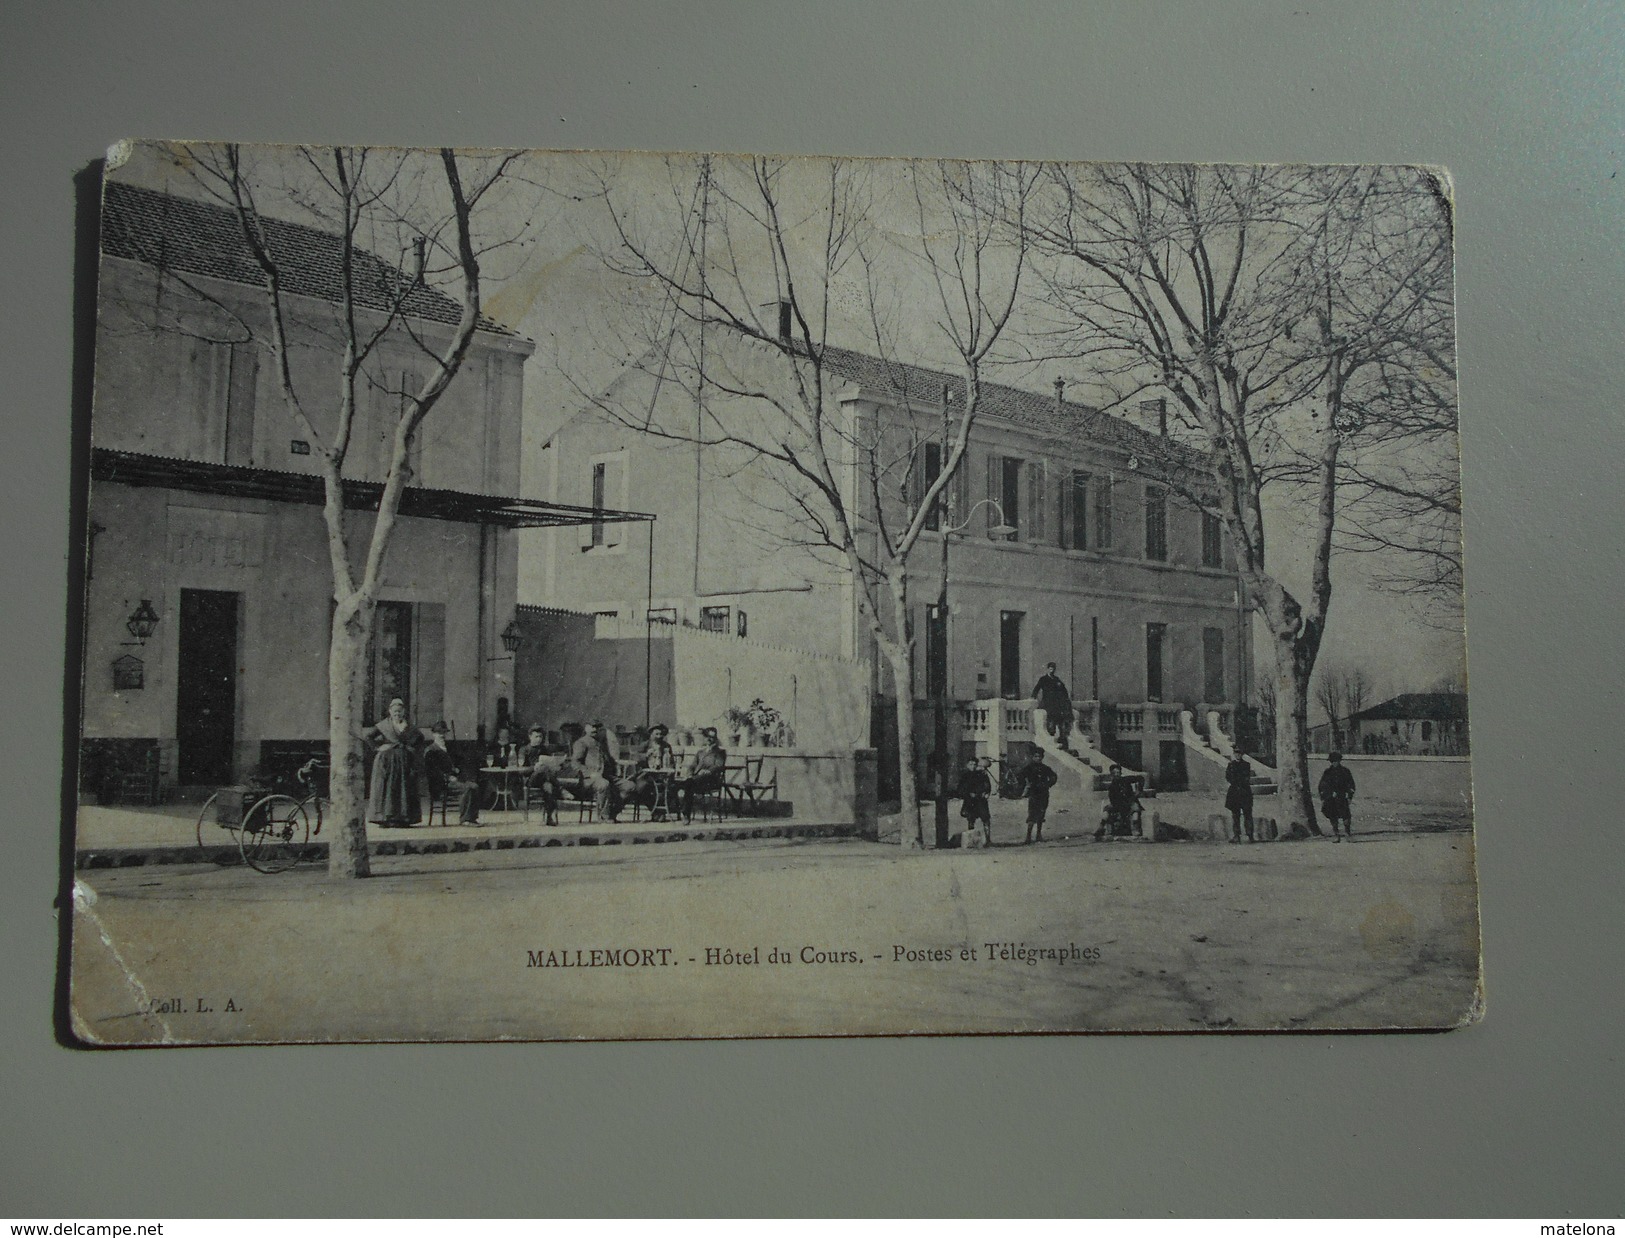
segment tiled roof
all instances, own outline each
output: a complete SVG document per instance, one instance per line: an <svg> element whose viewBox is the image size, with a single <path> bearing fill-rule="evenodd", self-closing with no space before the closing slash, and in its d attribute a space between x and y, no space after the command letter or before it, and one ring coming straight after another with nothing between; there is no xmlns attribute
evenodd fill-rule
<svg viewBox="0 0 1625 1238"><path fill-rule="evenodd" d="M1191 467L1203 468L1209 463L1205 454L1140 428L1123 419L1087 406L995 383L983 382L980 414L1048 435L1105 445ZM825 347L823 355L826 368L879 395L890 392L898 399L930 406L940 404L944 384L948 385L956 402L963 406L965 384L962 376L839 348Z"/></svg>
<svg viewBox="0 0 1625 1238"><path fill-rule="evenodd" d="M267 281L243 234L238 216L232 208L108 180L104 187L100 241L103 254L261 288ZM281 270L284 291L337 303L342 299L340 237L297 223L261 216L269 249ZM357 248L353 256L355 298L358 305L385 312L408 276L366 249ZM461 320L462 305L435 289L421 284L407 292L403 312L416 319L453 325ZM480 329L510 337L516 333L481 315Z"/></svg>
<svg viewBox="0 0 1625 1238"><path fill-rule="evenodd" d="M1389 700L1353 715L1356 720L1393 720L1416 719L1443 720L1465 720L1467 716L1467 698L1465 694L1445 692L1401 694Z"/></svg>

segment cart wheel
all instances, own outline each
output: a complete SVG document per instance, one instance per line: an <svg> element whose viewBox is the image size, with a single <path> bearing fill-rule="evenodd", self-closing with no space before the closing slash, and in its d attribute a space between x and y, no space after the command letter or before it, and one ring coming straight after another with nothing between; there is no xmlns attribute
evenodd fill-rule
<svg viewBox="0 0 1625 1238"><path fill-rule="evenodd" d="M213 851L212 860L221 865L236 863L240 854L239 827L236 821L222 820L221 809L223 803L220 792L216 792L203 804L198 817L196 833L198 846L206 852Z"/></svg>
<svg viewBox="0 0 1625 1238"><path fill-rule="evenodd" d="M273 794L258 801L245 816L240 836L240 848L244 861L261 873L277 873L292 867L302 858L309 839L309 820L304 805L290 796Z"/></svg>

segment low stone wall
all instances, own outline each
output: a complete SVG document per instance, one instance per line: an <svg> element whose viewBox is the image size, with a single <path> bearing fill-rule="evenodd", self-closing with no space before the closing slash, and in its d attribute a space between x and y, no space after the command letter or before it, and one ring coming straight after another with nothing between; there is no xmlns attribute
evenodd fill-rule
<svg viewBox="0 0 1625 1238"><path fill-rule="evenodd" d="M863 834L872 835L875 827L875 752L871 749L828 750L782 749L742 749L730 753L730 763L745 758L762 757L762 780L778 779L778 799L789 804L795 820L815 822L853 822Z"/></svg>
<svg viewBox="0 0 1625 1238"><path fill-rule="evenodd" d="M1355 779L1357 800L1362 799L1416 804L1471 805L1470 758L1429 756L1375 756L1348 754L1342 760ZM1324 756L1310 756L1309 765L1312 786L1318 786L1319 778L1329 764Z"/></svg>

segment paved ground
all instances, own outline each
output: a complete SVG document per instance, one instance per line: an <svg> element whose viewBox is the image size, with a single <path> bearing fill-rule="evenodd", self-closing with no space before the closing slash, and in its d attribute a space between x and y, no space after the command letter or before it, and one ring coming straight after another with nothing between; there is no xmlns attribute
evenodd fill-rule
<svg viewBox="0 0 1625 1238"><path fill-rule="evenodd" d="M1366 813L1353 843L1096 843L1058 814L1044 846L1021 847L1021 804L997 804L994 850L914 853L860 840L687 841L659 847L576 848L380 858L371 881L336 884L317 866L269 877L215 864L81 872L74 933L74 1018L84 1037L106 1043L855 1033L1446 1026L1463 1021L1477 1006L1478 940L1472 840L1464 811L1396 804ZM708 949L761 961L706 963ZM1034 946L1066 955L1026 961Z"/></svg>

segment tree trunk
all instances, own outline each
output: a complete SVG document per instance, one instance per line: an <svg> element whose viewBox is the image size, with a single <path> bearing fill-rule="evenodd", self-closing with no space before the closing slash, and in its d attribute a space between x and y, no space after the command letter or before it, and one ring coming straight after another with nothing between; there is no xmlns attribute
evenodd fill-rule
<svg viewBox="0 0 1625 1238"><path fill-rule="evenodd" d="M1289 631L1276 633L1277 674L1276 681L1276 758L1279 804L1285 820L1280 823L1284 837L1322 834L1315 811L1308 765L1308 715L1311 675L1318 643Z"/></svg>
<svg viewBox="0 0 1625 1238"><path fill-rule="evenodd" d="M1277 580L1258 572L1249 578L1249 593L1268 625L1275 654L1275 728L1279 810L1285 819L1280 823L1285 837L1321 834L1312 799L1307 760L1310 683L1323 632L1320 623L1306 619L1300 604Z"/></svg>
<svg viewBox="0 0 1625 1238"><path fill-rule="evenodd" d="M896 700L899 772L900 822L900 846L918 849L924 848L923 826L916 781L916 748L914 734L914 694L912 650L908 624L907 582L899 577L891 582L895 631L900 637L894 640L882 636L880 642L891 668Z"/></svg>
<svg viewBox="0 0 1625 1238"><path fill-rule="evenodd" d="M329 668L330 715L329 720L329 794L330 802L329 875L336 878L354 878L370 876L364 773L365 756L360 739L365 678L365 661L373 607L366 599L353 598L336 608L330 643Z"/></svg>

